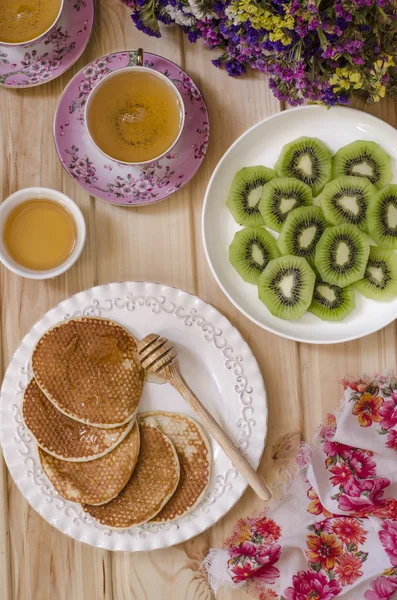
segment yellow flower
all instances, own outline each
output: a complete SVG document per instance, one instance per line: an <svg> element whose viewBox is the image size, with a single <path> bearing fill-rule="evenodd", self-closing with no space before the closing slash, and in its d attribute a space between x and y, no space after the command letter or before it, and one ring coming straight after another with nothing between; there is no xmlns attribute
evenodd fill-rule
<svg viewBox="0 0 397 600"><path fill-rule="evenodd" d="M227 546L235 545L239 545L241 543L245 541L251 540L252 534L247 523L242 522L238 523L236 529L227 541Z"/></svg>
<svg viewBox="0 0 397 600"><path fill-rule="evenodd" d="M394 568L388 568L390 569L386 569L382 574L384 576L394 576L396 573L396 569Z"/></svg>
<svg viewBox="0 0 397 600"><path fill-rule="evenodd" d="M271 42L281 41L284 46L288 45L291 43L292 39L290 35L280 31L274 33L270 33L269 38Z"/></svg>
<svg viewBox="0 0 397 600"><path fill-rule="evenodd" d="M352 73L349 77L350 82L353 82L353 89L359 89L363 86L362 77L360 73L356 72L354 73Z"/></svg>
<svg viewBox="0 0 397 600"><path fill-rule="evenodd" d="M348 68L347 66L342 68L337 68L335 73L329 81L330 85L333 87L333 91L336 92L343 90L348 90L351 88L356 89L360 89L363 85L362 77L361 74Z"/></svg>
<svg viewBox="0 0 397 600"><path fill-rule="evenodd" d="M395 61L391 55L386 55L381 59L379 59L373 63L373 69L371 69L370 73L373 77L377 77L381 76L386 73L389 68L395 65Z"/></svg>
<svg viewBox="0 0 397 600"><path fill-rule="evenodd" d="M271 35L275 36L272 41L281 40L284 45L291 44L291 37L282 30L293 30L295 25L294 18L286 12L283 16L274 14L260 6L253 0L234 0L226 10L227 15L236 25L249 20L253 28L258 29L265 29L269 31Z"/></svg>

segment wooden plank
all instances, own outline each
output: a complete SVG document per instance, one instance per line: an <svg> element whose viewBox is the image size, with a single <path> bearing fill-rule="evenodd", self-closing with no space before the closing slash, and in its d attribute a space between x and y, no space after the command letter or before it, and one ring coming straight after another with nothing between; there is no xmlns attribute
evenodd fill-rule
<svg viewBox="0 0 397 600"><path fill-rule="evenodd" d="M2 110L0 125L3 159L1 164L2 198L21 188L36 185L46 186L61 190L73 198L83 211L88 227L88 237L85 249L78 263L65 275L52 281L38 282L22 279L10 273L5 269L1 268L1 303L2 307L1 330L4 368L8 363L13 352L29 329L45 312L62 299L95 283L95 248L94 203L84 191L75 184L63 170L58 160L53 141L52 124L58 97L71 77L89 60L94 58L98 51L93 43L90 48L70 71L47 85L26 90L0 89ZM8 493L10 540L11 576L8 583L12 591L10 598L21 600L49 600L55 598L61 600L96 600L100 598L111 599L111 586L107 584L107 572L110 578L109 553L79 543L55 530L32 510L8 477ZM2 538L2 573L0 579L4 578L4 569L8 558L3 553L4 542Z"/></svg>
<svg viewBox="0 0 397 600"><path fill-rule="evenodd" d="M10 550L9 527L8 494L7 480L8 474L7 468L2 456L0 456L0 545L0 590L2 590L2 600L11 600L11 593ZM3 377L5 365L3 360L1 326L0 327L0 377ZM0 302L0 324L2 321L2 305ZM0 298L1 296L1 278L0 280ZM0 170L1 168L1 158L0 160Z"/></svg>

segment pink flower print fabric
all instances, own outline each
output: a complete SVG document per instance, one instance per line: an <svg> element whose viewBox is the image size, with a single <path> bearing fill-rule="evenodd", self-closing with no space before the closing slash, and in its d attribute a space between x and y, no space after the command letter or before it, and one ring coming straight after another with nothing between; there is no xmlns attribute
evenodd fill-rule
<svg viewBox="0 0 397 600"><path fill-rule="evenodd" d="M283 498L266 513L239 521L223 548L211 550L203 565L214 591L221 585L243 586L259 600L330 600L335 597L350 600L390 600L397 597L397 379L388 375L343 382L345 395L340 413L327 415L318 432L315 445L310 452L304 447L295 460L301 472Z"/></svg>

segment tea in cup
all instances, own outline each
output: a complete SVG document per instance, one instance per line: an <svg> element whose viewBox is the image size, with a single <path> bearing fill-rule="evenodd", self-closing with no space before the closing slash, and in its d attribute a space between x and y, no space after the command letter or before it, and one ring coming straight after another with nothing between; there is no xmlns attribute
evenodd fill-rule
<svg viewBox="0 0 397 600"><path fill-rule="evenodd" d="M64 0L0 0L0 45L25 45L37 41L46 35L56 24L61 14Z"/></svg>
<svg viewBox="0 0 397 600"><path fill-rule="evenodd" d="M86 104L85 113L85 122L90 138L97 148L108 158L121 163L139 165L152 162L167 154L174 146L180 137L184 123L184 107L182 98L176 86L164 75L152 69L137 65L124 68L112 72L103 78L92 90Z"/></svg>

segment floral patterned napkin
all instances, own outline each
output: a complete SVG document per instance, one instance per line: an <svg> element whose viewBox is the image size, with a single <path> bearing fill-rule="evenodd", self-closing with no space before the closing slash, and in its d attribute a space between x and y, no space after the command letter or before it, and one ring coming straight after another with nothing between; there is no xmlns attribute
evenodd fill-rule
<svg viewBox="0 0 397 600"><path fill-rule="evenodd" d="M344 382L345 396L339 413L328 415L319 429L314 448L302 447L296 461L300 473L281 501L261 516L240 520L222 549L211 550L203 565L215 594L220 585L245 586L247 591L260 600L329 600L336 598L355 600L390 600L397 591L397 377L378 376Z"/></svg>

